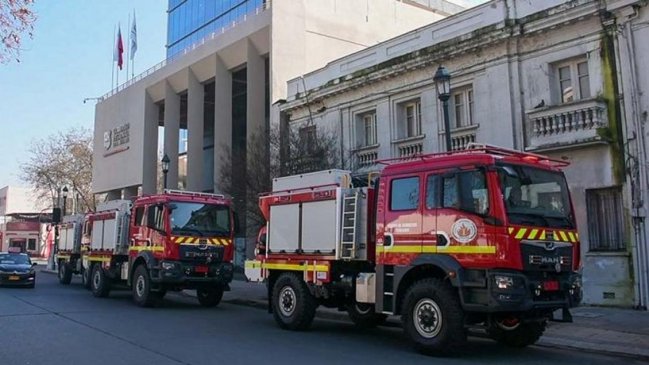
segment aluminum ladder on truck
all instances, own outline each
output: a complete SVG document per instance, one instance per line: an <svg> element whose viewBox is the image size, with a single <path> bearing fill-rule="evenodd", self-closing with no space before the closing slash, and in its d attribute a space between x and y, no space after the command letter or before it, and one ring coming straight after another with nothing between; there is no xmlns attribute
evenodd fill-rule
<svg viewBox="0 0 649 365"><path fill-rule="evenodd" d="M359 191L355 191L352 193L344 195L343 200L342 232L341 243L340 258L350 260L356 259L356 225L358 213L358 203Z"/></svg>

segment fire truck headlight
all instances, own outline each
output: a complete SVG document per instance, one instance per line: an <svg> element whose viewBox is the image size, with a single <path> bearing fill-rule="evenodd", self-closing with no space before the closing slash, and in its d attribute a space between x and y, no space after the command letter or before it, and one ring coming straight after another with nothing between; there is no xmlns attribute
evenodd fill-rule
<svg viewBox="0 0 649 365"><path fill-rule="evenodd" d="M172 270L176 268L176 263L172 262L162 262L161 265L162 269L165 270Z"/></svg>
<svg viewBox="0 0 649 365"><path fill-rule="evenodd" d="M513 277L509 276L501 275L497 275L494 277L495 281L496 287L503 290L512 289L514 285L514 281Z"/></svg>

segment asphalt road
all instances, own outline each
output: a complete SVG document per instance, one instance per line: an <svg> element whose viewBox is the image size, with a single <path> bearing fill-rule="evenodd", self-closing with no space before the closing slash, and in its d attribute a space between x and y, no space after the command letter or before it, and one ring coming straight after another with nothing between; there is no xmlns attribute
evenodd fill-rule
<svg viewBox="0 0 649 365"><path fill-rule="evenodd" d="M175 294L168 294L162 307L151 309L135 307L128 291L114 292L106 299L95 298L80 286L80 278L75 278L70 286L61 286L52 274L38 273L36 289L0 288L0 365L23 364L226 364L392 364L641 364L636 360L538 347L516 350L503 347L491 341L473 338L463 356L452 358L430 358L414 352L400 330L395 328L383 328L361 331L346 322L316 320L311 331L298 333L281 330L275 324L271 315L260 309L227 303L211 309L202 308L194 298Z"/></svg>

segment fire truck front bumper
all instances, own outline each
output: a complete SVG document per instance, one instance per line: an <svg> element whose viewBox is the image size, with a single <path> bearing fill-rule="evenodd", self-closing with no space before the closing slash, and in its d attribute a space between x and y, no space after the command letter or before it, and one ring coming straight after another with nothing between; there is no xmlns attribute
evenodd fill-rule
<svg viewBox="0 0 649 365"><path fill-rule="evenodd" d="M178 261L162 261L157 269L153 273L151 280L155 283L166 285L172 285L181 286L184 288L194 288L206 285L219 285L226 286L232 281L233 275L233 264L228 262L204 264L189 263Z"/></svg>

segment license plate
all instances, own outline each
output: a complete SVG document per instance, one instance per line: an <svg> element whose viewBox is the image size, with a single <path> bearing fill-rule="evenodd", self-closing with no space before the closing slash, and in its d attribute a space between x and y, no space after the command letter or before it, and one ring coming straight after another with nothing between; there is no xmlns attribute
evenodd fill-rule
<svg viewBox="0 0 649 365"><path fill-rule="evenodd" d="M195 268L195 272L200 273L207 273L208 271L208 267L206 266L196 266Z"/></svg>
<svg viewBox="0 0 649 365"><path fill-rule="evenodd" d="M557 281L545 281L543 284L543 289L546 291L558 291L559 289L559 282Z"/></svg>
<svg viewBox="0 0 649 365"><path fill-rule="evenodd" d="M15 281L20 280L20 277L18 276L9 276L8 280L9 279L11 281Z"/></svg>

